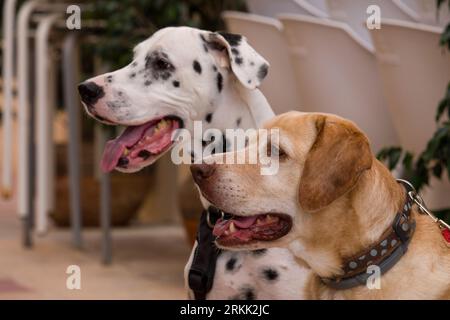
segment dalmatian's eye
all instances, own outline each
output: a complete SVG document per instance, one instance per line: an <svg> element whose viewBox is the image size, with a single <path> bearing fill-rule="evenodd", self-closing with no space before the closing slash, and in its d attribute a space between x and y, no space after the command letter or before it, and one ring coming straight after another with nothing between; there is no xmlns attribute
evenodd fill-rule
<svg viewBox="0 0 450 320"><path fill-rule="evenodd" d="M157 68L159 70L166 70L171 68L171 64L165 60L161 59L159 59L155 61L155 68Z"/></svg>

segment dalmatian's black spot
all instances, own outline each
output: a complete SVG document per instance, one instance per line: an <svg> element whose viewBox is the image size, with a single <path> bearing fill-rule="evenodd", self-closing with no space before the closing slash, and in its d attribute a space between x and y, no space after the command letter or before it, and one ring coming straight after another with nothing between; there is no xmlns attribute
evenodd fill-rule
<svg viewBox="0 0 450 320"><path fill-rule="evenodd" d="M122 91L118 91L117 95L118 93L118 96L122 97L123 96L123 92Z"/></svg>
<svg viewBox="0 0 450 320"><path fill-rule="evenodd" d="M195 152L193 151L192 150L190 154L191 158L191 162L194 162L195 160Z"/></svg>
<svg viewBox="0 0 450 320"><path fill-rule="evenodd" d="M236 126L239 127L241 125L242 119L243 118L238 118L236 121Z"/></svg>
<svg viewBox="0 0 450 320"><path fill-rule="evenodd" d="M148 80L144 82L144 83L145 86L149 86L153 83L152 82Z"/></svg>
<svg viewBox="0 0 450 320"><path fill-rule="evenodd" d="M252 288L248 286L241 288L242 296L244 300L254 300L256 299L256 295L253 288Z"/></svg>
<svg viewBox="0 0 450 320"><path fill-rule="evenodd" d="M138 63L139 62L135 61L131 64L131 67L134 67L132 68L137 67Z"/></svg>
<svg viewBox="0 0 450 320"><path fill-rule="evenodd" d="M233 258L230 258L227 262L225 266L226 270L230 272L234 270L236 266L237 260L235 257L231 257Z"/></svg>
<svg viewBox="0 0 450 320"><path fill-rule="evenodd" d="M252 80L250 78L247 82L249 83L247 84L251 84L252 82Z"/></svg>
<svg viewBox="0 0 450 320"><path fill-rule="evenodd" d="M136 72L135 74L134 72L130 74L129 77L131 79L132 79L136 77Z"/></svg>
<svg viewBox="0 0 450 320"><path fill-rule="evenodd" d="M269 281L274 281L278 279L279 275L278 271L272 268L267 268L263 270L263 276Z"/></svg>
<svg viewBox="0 0 450 320"><path fill-rule="evenodd" d="M258 72L257 76L259 80L262 80L267 76L268 72L268 65L266 64L264 64L260 66Z"/></svg>
<svg viewBox="0 0 450 320"><path fill-rule="evenodd" d="M253 255L259 257L257 256L261 256L265 254L266 254L267 250L268 249L258 249L260 250L256 250L252 251L252 253Z"/></svg>
<svg viewBox="0 0 450 320"><path fill-rule="evenodd" d="M219 92L221 92L223 88L223 77L221 73L219 71L217 74L217 87Z"/></svg>
<svg viewBox="0 0 450 320"><path fill-rule="evenodd" d="M112 83L113 79L113 76L112 75L108 75L106 78L106 82L108 83Z"/></svg>
<svg viewBox="0 0 450 320"><path fill-rule="evenodd" d="M208 122L206 123L211 123L213 114L212 113L208 113L205 118L205 120Z"/></svg>
<svg viewBox="0 0 450 320"><path fill-rule="evenodd" d="M148 54L145 59L145 72L146 72L145 76L148 77L151 75L154 80L160 80L158 79L166 80L170 78L176 69L170 61L167 54L161 51L155 51Z"/></svg>
<svg viewBox="0 0 450 320"><path fill-rule="evenodd" d="M206 143L207 141L207 145L212 145L213 147L210 154L223 153L224 145L224 138L223 136L216 141L216 136L211 133L209 133L205 138ZM228 219L230 218L229 216Z"/></svg>
<svg viewBox="0 0 450 320"><path fill-rule="evenodd" d="M175 80L175 81L172 82L173 86L178 88L180 86L180 82Z"/></svg>
<svg viewBox="0 0 450 320"><path fill-rule="evenodd" d="M218 70L215 64L214 66L213 64L212 68L214 72L217 72Z"/></svg>
<svg viewBox="0 0 450 320"><path fill-rule="evenodd" d="M194 60L193 63L193 67L194 71L198 73L199 74L203 73L202 72L202 68L200 64L197 60Z"/></svg>
<svg viewBox="0 0 450 320"><path fill-rule="evenodd" d="M225 133L223 133L222 140L223 149L223 153L230 151L231 147L231 143L230 142L226 137Z"/></svg>
<svg viewBox="0 0 450 320"><path fill-rule="evenodd" d="M255 289L248 285L246 285L237 290L240 292L236 295L228 297L228 300L256 300L257 296L256 298Z"/></svg>
<svg viewBox="0 0 450 320"><path fill-rule="evenodd" d="M203 48L206 53L210 52L209 51L207 46L204 42L203 44Z"/></svg>
<svg viewBox="0 0 450 320"><path fill-rule="evenodd" d="M238 51L236 48L232 48L231 50L232 54L237 56L240 55L239 49Z"/></svg>
<svg viewBox="0 0 450 320"><path fill-rule="evenodd" d="M221 36L225 38L225 40L231 45L229 46L235 47L239 45L242 39L242 36L237 34L228 33L224 32L218 32Z"/></svg>
<svg viewBox="0 0 450 320"><path fill-rule="evenodd" d="M250 66L254 66L256 64L252 61L250 61Z"/></svg>
<svg viewBox="0 0 450 320"><path fill-rule="evenodd" d="M241 57L236 57L235 60L234 60L237 65L242 65L243 61L243 58Z"/></svg>

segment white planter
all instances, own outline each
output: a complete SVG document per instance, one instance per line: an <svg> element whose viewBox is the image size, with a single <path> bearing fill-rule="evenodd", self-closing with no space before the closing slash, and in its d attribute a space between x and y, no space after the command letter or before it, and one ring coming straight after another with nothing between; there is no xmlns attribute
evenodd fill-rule
<svg viewBox="0 0 450 320"><path fill-rule="evenodd" d="M399 137L401 146L417 155L425 149L427 143L432 136L436 129L435 116L439 101L443 98L447 85L450 80L450 54L443 48L439 47L439 40L442 29L425 25L392 20L383 20L381 29L372 31L371 33L376 52L377 59L384 91L392 117L394 125ZM450 183L443 173L444 180L431 179L430 187L426 188L423 193L424 198L430 208L435 209L450 207Z"/></svg>

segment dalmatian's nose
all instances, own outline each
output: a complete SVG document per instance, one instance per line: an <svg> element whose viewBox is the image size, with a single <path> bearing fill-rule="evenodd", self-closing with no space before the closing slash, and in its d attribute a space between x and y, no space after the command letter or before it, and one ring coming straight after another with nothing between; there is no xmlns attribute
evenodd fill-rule
<svg viewBox="0 0 450 320"><path fill-rule="evenodd" d="M216 166L214 164L208 165L210 164L194 164L190 166L190 168L191 172L196 183L199 184L204 180L212 176L216 170Z"/></svg>
<svg viewBox="0 0 450 320"><path fill-rule="evenodd" d="M82 101L88 105L94 105L100 98L104 96L104 91L102 87L91 81L87 82L84 82L78 85L78 90Z"/></svg>

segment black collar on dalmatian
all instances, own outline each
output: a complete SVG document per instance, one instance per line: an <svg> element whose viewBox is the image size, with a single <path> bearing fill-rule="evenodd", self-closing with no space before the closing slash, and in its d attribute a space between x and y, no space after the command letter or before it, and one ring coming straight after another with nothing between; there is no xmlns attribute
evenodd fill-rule
<svg viewBox="0 0 450 320"><path fill-rule="evenodd" d="M213 228L217 220L222 217L222 213L216 208L212 206L202 212L197 234L197 246L194 253L192 262L188 276L188 284L190 288L194 293L196 300L205 300L207 294L212 288L215 272L217 259L221 252L221 250L215 246L215 242L216 238L213 234ZM222 150L217 150L223 152L227 152L229 148L229 143L224 134L221 141L222 145ZM191 154L192 161L194 161L196 155L192 153ZM204 141L202 144L204 148L209 143ZM213 154L217 151L213 148Z"/></svg>
<svg viewBox="0 0 450 320"><path fill-rule="evenodd" d="M203 211L201 217L197 235L197 245L194 254L188 277L188 283L190 288L194 293L196 300L205 300L207 293L212 289L216 266L216 262L221 252L222 251L215 246L215 237L212 231L212 227L221 216L221 212L212 206Z"/></svg>

